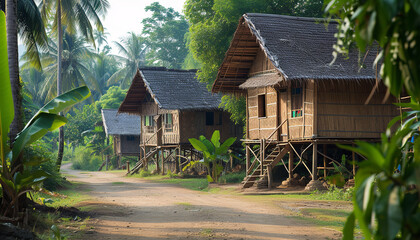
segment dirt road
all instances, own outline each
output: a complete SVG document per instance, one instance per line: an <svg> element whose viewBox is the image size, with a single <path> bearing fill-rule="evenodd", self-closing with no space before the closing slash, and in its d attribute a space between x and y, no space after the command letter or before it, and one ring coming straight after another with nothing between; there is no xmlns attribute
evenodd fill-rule
<svg viewBox="0 0 420 240"><path fill-rule="evenodd" d="M95 213L93 221L93 228L88 234L86 239L234 239L337 239L337 231L335 231L314 226L292 217L287 216L285 209L265 204L258 204L244 199L240 196L218 194L199 192L165 184L148 182L140 179L125 178L122 173L91 172L85 173L69 169L69 165L65 165L63 171L70 175L70 180L86 183L90 191L87 193L94 197L95 201L83 203Z"/></svg>

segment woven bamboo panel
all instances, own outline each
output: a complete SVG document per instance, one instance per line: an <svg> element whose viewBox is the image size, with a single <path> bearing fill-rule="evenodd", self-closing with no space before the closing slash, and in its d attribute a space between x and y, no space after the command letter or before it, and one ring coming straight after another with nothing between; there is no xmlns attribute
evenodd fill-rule
<svg viewBox="0 0 420 240"><path fill-rule="evenodd" d="M369 83L355 82L341 82L329 85L323 84L319 87L318 95L318 135L321 137L360 138L380 138L380 133L385 130L388 123L393 117L399 114L397 106L391 104L395 99L390 97L384 104L383 102L386 91L384 86L380 86L366 106L365 102L371 92L373 85Z"/></svg>

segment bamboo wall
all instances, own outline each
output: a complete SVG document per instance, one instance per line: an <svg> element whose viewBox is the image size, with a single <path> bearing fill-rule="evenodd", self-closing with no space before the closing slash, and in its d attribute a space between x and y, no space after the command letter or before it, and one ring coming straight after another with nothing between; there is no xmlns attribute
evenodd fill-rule
<svg viewBox="0 0 420 240"><path fill-rule="evenodd" d="M274 70L275 68L271 61L267 58L265 54L261 48L259 48L255 59L250 69L249 74L254 74L269 70Z"/></svg>
<svg viewBox="0 0 420 240"><path fill-rule="evenodd" d="M382 102L384 98L386 91L385 87L381 85L367 105L364 104L373 88L373 83L349 81L349 82L342 81L340 82L324 82L319 84L317 93L318 97L317 110L318 114L317 123L317 137L322 138L379 138L381 133L385 130L388 123L391 119L399 114L399 109L391 103L396 102L395 98L391 97L383 104Z"/></svg>
<svg viewBox="0 0 420 240"><path fill-rule="evenodd" d="M120 136L121 142L120 140L121 148L121 154L124 155L138 155L140 152L140 146L139 148L140 141L140 137L138 136L129 136L123 135L125 136Z"/></svg>
<svg viewBox="0 0 420 240"><path fill-rule="evenodd" d="M118 155L138 155L140 152L140 146L139 148L140 141L140 137L138 136L131 136L135 138L133 140L129 140L129 136L125 135L117 135L113 137L114 141L114 152Z"/></svg>
<svg viewBox="0 0 420 240"><path fill-rule="evenodd" d="M180 143L185 144L189 144L188 138L199 138L200 135L204 135L209 140L215 130L219 130L221 135L221 141L223 141L230 137L237 137L238 140L242 138L242 131L240 126L235 126L230 119L230 115L228 113L220 111L212 111L222 113L222 125L218 125L206 126L206 111L180 111Z"/></svg>
<svg viewBox="0 0 420 240"><path fill-rule="evenodd" d="M266 138L275 130L278 125L278 105L277 101L278 97L277 92L274 88L270 87L263 87L261 88L249 89L247 94L248 124L248 139L259 139ZM258 95L266 95L266 117L258 117ZM276 133L271 139L278 140L278 136Z"/></svg>
<svg viewBox="0 0 420 240"><path fill-rule="evenodd" d="M178 138L180 137L179 132L179 111L177 110L173 110L175 111L169 111L166 113L171 113L172 115L172 125L173 123L172 131L167 131L164 126L163 128L162 141L162 144L178 144L180 139ZM163 117L163 115L160 116Z"/></svg>
<svg viewBox="0 0 420 240"><path fill-rule="evenodd" d="M312 138L313 134L313 109L314 103L313 105L314 99L314 81L308 81L300 83L296 85L289 85L288 88L287 112L288 120L288 134L289 134L288 138L294 140L299 139L303 139ZM302 116L292 118L291 91L293 87L302 87L302 107L303 111Z"/></svg>

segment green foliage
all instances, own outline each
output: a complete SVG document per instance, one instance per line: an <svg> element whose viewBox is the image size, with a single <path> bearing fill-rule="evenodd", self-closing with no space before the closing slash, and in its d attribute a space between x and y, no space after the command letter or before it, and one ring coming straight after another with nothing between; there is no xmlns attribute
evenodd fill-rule
<svg viewBox="0 0 420 240"><path fill-rule="evenodd" d="M111 86L104 95L101 96L100 100L96 102L96 106L99 111L100 113L100 109L118 109L120 105L123 101L126 95L127 91L122 89L118 86Z"/></svg>
<svg viewBox="0 0 420 240"><path fill-rule="evenodd" d="M130 32L127 37L122 40L122 44L117 42L114 42L119 52L120 56L115 56L118 61L124 65L117 71L107 80L107 84L110 85L116 84L125 89L129 87L133 78L137 71L140 66L144 66L145 58L147 47L145 39L137 35L133 32Z"/></svg>
<svg viewBox="0 0 420 240"><path fill-rule="evenodd" d="M209 173L207 177L209 182L218 182L219 177L223 170L223 162L227 163L230 160L231 154L229 150L230 146L234 144L236 140L236 137L229 138L221 144L220 141L220 134L219 130L215 130L212 135L211 140L206 139L202 134L199 139L191 138L189 140L192 146L197 150L203 153L203 159L198 161L192 161L183 168L185 169L191 167L198 163L204 164L207 168Z"/></svg>
<svg viewBox="0 0 420 240"><path fill-rule="evenodd" d="M97 171L99 167L100 167L102 163L102 159L98 156L93 154L93 150L89 148L85 148L84 146L80 146L82 147L77 147L74 152L74 158L72 161L72 168L78 170L80 170Z"/></svg>
<svg viewBox="0 0 420 240"><path fill-rule="evenodd" d="M231 113L231 120L236 124L244 124L246 121L246 102L245 97L240 97L238 98L234 96L230 95L224 95L222 98L221 103L220 105L226 110Z"/></svg>
<svg viewBox="0 0 420 240"><path fill-rule="evenodd" d="M82 135L82 132L89 130L93 128L97 122L101 121L101 116L96 107L95 103L88 105L84 105L82 110L74 109L73 113L69 113L66 117L68 118L68 123L65 127L66 137L69 142L77 146L85 143L85 139Z"/></svg>
<svg viewBox="0 0 420 240"><path fill-rule="evenodd" d="M61 175L57 170L55 163L55 156L51 150L51 146L47 142L41 139L25 149L24 158L30 158L37 161L42 164L29 167L28 171L34 171L41 170L49 174L47 177L42 183L42 187L50 191L54 191L61 187L63 187L67 182Z"/></svg>
<svg viewBox="0 0 420 240"><path fill-rule="evenodd" d="M87 87L78 88L63 94L52 100L39 110L32 118L17 136L12 148L9 147L8 140L9 126L14 116L13 103L11 95L11 88L9 79L6 49L5 26L5 16L3 12L0 13L0 44L1 48L0 53L0 83L1 87L0 98L1 102L0 109L0 158L1 162L0 169L0 182L3 192L3 197L1 215L16 217L20 211L18 202L18 198L31 190L33 186L38 184L45 180L48 175L45 171L41 170L29 171L27 167L41 164L43 160L39 159L24 158L22 161L15 161L22 152L24 147L31 144L45 135L48 131L52 131L65 124L68 120L56 114L64 109L84 100L91 94Z"/></svg>
<svg viewBox="0 0 420 240"><path fill-rule="evenodd" d="M420 14L420 6L417 1L409 0L370 0L361 2L357 0L346 1L344 0L329 1L326 11L328 11L331 17L338 17L341 19L339 28L340 34L335 48L338 53L347 53L350 45L355 42L362 52L369 50L378 52L378 56L376 62L383 62L380 72L384 83L386 84L393 95L399 96L404 88L417 103L420 99L420 69L418 68L420 56L420 36L420 22L418 21ZM380 48L370 46L374 43L379 44Z"/></svg>
<svg viewBox="0 0 420 240"><path fill-rule="evenodd" d="M242 182L246 175L246 173L244 172L238 172L234 173L222 174L220 177L219 182L224 183L238 183Z"/></svg>
<svg viewBox="0 0 420 240"><path fill-rule="evenodd" d="M63 35L62 80L63 78L61 89L62 92L68 91L76 87L83 86L89 86L89 88L101 94L101 89L97 80L90 70L89 72L87 60L85 59L93 59L94 54L88 46L85 39L77 35L65 32ZM43 72L45 78L40 93L44 97L48 100L57 95L57 83L56 85L58 67L57 56L57 46L51 38L49 44L49 51L43 54L41 58L41 61L44 67Z"/></svg>
<svg viewBox="0 0 420 240"><path fill-rule="evenodd" d="M320 200L333 200L350 201L352 200L354 193L354 188L346 188L348 189L334 187L326 191L320 191L316 190L310 194L311 198L311 199Z"/></svg>
<svg viewBox="0 0 420 240"><path fill-rule="evenodd" d="M418 152L420 148L419 128L420 104L420 71L418 67L420 63L419 35L420 23L420 9L418 1L406 0L396 1L374 0L362 1L332 0L326 7L331 17L340 17L340 22L336 53L347 53L353 41L363 51L367 50L378 44L382 48L377 48L378 56L375 62L381 65L381 77L391 93L397 97L405 90L411 95L411 103L399 105L408 109L402 116L397 117L390 122L386 131L382 135L380 144L371 144L364 142L357 142L357 148L342 147L364 155L367 160L360 163L360 167L355 177L356 183L355 193L353 198L354 210L349 216L343 231L345 239L352 239L354 235L354 228L357 221L366 239L420 239L420 193L420 156Z"/></svg>
<svg viewBox="0 0 420 240"><path fill-rule="evenodd" d="M146 61L147 65L164 66L170 68L180 69L188 52L186 45L185 35L188 30L189 25L185 18L172 8L165 8L157 2L155 2L145 8L146 12L152 12L152 16L148 18L143 19L142 23L143 25L143 29L142 34L146 40L149 48L149 51L146 56Z"/></svg>
<svg viewBox="0 0 420 240"><path fill-rule="evenodd" d="M151 175L150 171L149 171L142 169L141 171L140 169L139 177L146 177L151 176Z"/></svg>
<svg viewBox="0 0 420 240"><path fill-rule="evenodd" d="M198 79L202 82L207 83L210 88L217 75L218 69L224 58L235 30L237 26L239 18L245 13L251 12L262 13L268 13L288 15L318 17L322 16L322 12L323 0L315 0L311 1L303 0L289 0L285 1L271 0L216 0L212 1L198 0L186 0L184 12L190 24L189 42L188 46L195 59L201 64L198 74ZM245 118L245 102L242 98L236 101L234 97L225 97L222 101L222 106L232 113L232 121L239 122Z"/></svg>

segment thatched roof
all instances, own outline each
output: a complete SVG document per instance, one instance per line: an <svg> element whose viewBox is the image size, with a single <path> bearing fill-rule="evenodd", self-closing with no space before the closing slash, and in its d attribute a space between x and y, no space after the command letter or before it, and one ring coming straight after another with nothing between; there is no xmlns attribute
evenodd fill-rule
<svg viewBox="0 0 420 240"><path fill-rule="evenodd" d="M167 69L163 67L150 67L139 69L134 77L131 85L124 100L119 109L120 112L135 113L140 109L139 106L149 93L160 109L169 110L204 110L217 109L221 101L221 95L217 94L213 94L208 91L205 84L199 82L196 78L196 70L181 70Z"/></svg>
<svg viewBox="0 0 420 240"><path fill-rule="evenodd" d="M285 16L280 15L248 13L241 18L230 47L219 70L217 78L213 85L212 92L241 92L239 85L243 84L249 77L249 71L259 49L263 51L281 76L277 81L304 80L308 79L323 80L362 80L366 79L371 80L375 79L375 72L372 65L376 56L376 51L371 51L365 56L360 57L357 50L350 51L348 60L340 54L334 63L330 64L333 59L333 46L336 42L334 35L337 31L337 23L332 21L325 25L327 20L321 19ZM250 78L251 83L243 85L241 88L256 84L256 79ZM364 67L360 67L359 59L364 59ZM267 84L272 84L272 81L267 81Z"/></svg>
<svg viewBox="0 0 420 240"><path fill-rule="evenodd" d="M141 131L141 120L140 116L131 115L124 113L118 113L118 109L101 109L103 124L105 129L106 135L140 135Z"/></svg>

